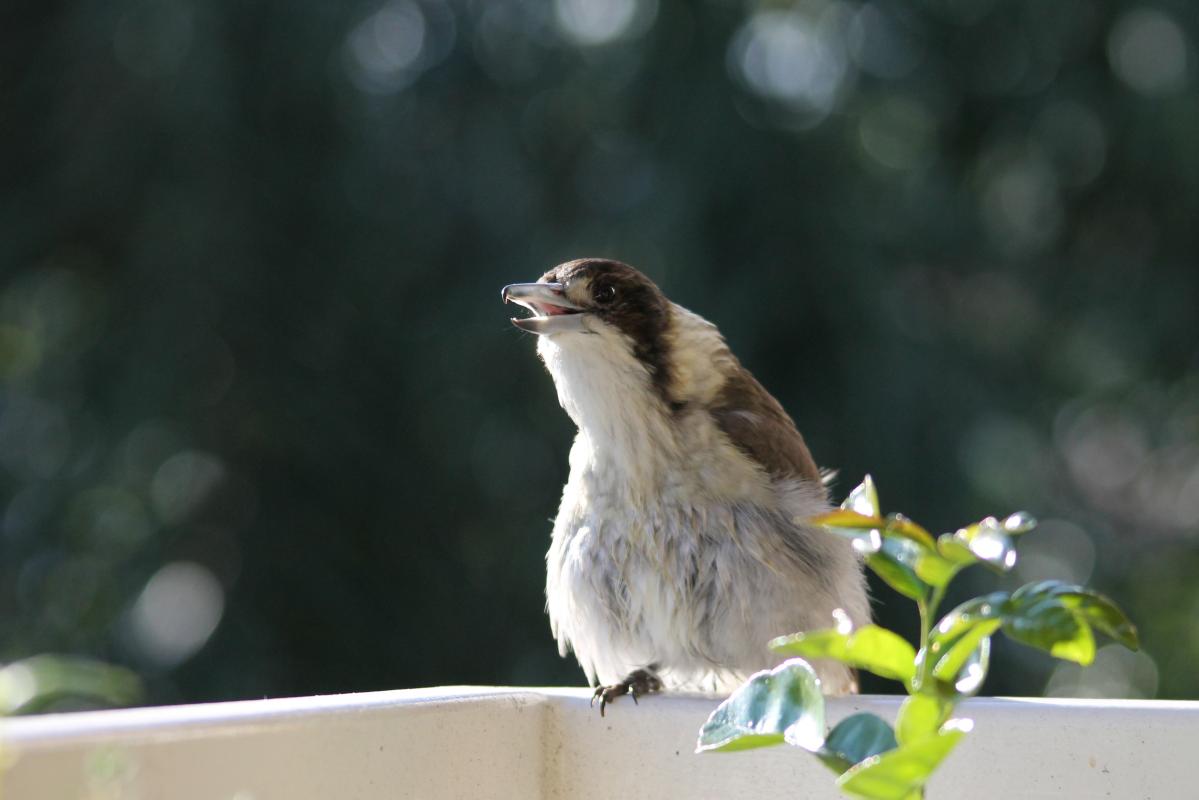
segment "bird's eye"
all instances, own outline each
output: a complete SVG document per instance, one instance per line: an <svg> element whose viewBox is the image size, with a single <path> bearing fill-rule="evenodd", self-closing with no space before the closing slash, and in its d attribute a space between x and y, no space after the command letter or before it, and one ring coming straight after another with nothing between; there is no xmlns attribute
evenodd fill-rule
<svg viewBox="0 0 1199 800"><path fill-rule="evenodd" d="M616 296L616 288L610 284L604 284L595 288L593 292L593 300L599 304L608 304L615 300Z"/></svg>

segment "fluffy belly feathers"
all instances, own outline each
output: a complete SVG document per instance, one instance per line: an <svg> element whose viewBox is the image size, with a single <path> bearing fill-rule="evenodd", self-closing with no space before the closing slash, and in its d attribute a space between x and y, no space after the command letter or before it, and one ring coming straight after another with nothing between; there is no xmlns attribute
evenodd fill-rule
<svg viewBox="0 0 1199 800"><path fill-rule="evenodd" d="M819 513L824 503L801 491L783 494L776 509L759 505L662 503L639 507L627 499L597 497L568 485L547 557L547 607L561 653L573 650L592 684L614 684L637 668L651 668L668 688L730 691L750 674L780 661L765 645L773 636L833 625L832 610L842 607L858 625L867 623L870 617L859 564L848 544L826 533L796 525L791 518ZM816 665L828 693L850 691L852 675L838 664Z"/></svg>

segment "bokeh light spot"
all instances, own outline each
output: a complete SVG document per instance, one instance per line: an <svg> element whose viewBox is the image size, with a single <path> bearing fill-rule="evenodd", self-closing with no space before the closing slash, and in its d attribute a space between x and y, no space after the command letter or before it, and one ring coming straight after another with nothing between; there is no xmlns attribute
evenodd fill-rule
<svg viewBox="0 0 1199 800"><path fill-rule="evenodd" d="M657 0L556 0L554 4L555 19L560 30L571 42L586 46L597 46L641 35L650 27L657 14Z"/></svg>
<svg viewBox="0 0 1199 800"><path fill-rule="evenodd" d="M777 102L792 110L810 116L809 124L816 124L835 108L848 73L848 61L843 39L835 29L837 21L835 15L817 20L799 11L770 11L756 12L734 38L730 51L731 67L749 89L763 98Z"/></svg>
<svg viewBox="0 0 1199 800"><path fill-rule="evenodd" d="M183 451L171 456L158 468L151 482L151 496L155 510L164 522L173 523L183 520L198 507L224 479L226 471L222 462L214 456L197 451Z"/></svg>
<svg viewBox="0 0 1199 800"><path fill-rule="evenodd" d="M224 592L219 582L209 569L192 562L171 562L159 569L148 582L133 607L130 617L131 632L135 645L148 660L160 666L169 667L184 661L200 649L216 629L224 611Z"/></svg>
<svg viewBox="0 0 1199 800"><path fill-rule="evenodd" d="M407 0L395 0L380 8L356 26L349 35L346 42L351 80L361 91L372 94L387 94L403 88L410 84L418 75L417 65L424 49L427 29L425 16L416 4Z"/></svg>
<svg viewBox="0 0 1199 800"><path fill-rule="evenodd" d="M1062 415L1057 424L1057 445L1065 458L1074 479L1079 486L1090 492L1101 495L1125 487L1133 478L1148 455L1148 444L1144 429L1137 419L1119 408L1092 407L1075 414Z"/></svg>
<svg viewBox="0 0 1199 800"><path fill-rule="evenodd" d="M1185 33L1173 19L1162 11L1139 7L1123 15L1112 28L1108 41L1108 57L1113 70L1124 83L1137 92L1147 95L1160 95L1178 92L1186 86L1189 46Z"/></svg>

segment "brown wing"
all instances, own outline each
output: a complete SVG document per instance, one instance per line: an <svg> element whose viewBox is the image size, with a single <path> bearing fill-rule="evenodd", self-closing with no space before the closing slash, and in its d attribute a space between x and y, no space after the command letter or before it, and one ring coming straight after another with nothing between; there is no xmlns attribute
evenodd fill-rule
<svg viewBox="0 0 1199 800"><path fill-rule="evenodd" d="M821 485L822 477L798 429L779 403L748 371L739 366L726 382L710 411L716 423L737 447L764 467L770 475L777 478L799 478Z"/></svg>

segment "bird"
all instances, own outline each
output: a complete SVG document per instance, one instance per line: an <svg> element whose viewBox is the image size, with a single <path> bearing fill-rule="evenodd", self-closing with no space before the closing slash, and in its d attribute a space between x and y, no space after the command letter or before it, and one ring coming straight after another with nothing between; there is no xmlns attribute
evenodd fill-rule
<svg viewBox="0 0 1199 800"><path fill-rule="evenodd" d="M547 552L546 608L561 657L574 653L603 709L619 697L668 690L730 692L758 671L778 664L767 643L773 636L849 624L858 628L871 622L863 564L850 543L807 521L831 509L826 473L818 468L791 416L734 355L716 325L673 302L642 272L620 261L586 257L554 266L535 282L504 286L502 300L525 307L532 315L511 320L518 328L537 335L537 351L556 387L558 401L578 429L569 454L569 470ZM841 663L817 660L813 665L826 695L856 692L856 674Z"/></svg>

